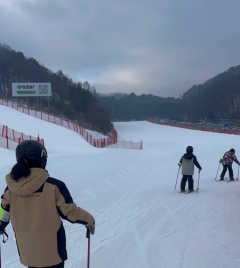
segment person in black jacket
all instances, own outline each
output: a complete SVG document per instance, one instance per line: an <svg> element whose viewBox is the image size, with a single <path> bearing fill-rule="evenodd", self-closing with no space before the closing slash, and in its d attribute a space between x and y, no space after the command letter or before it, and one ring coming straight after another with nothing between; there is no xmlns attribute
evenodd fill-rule
<svg viewBox="0 0 240 268"><path fill-rule="evenodd" d="M193 148L192 146L188 146L186 149L186 153L183 155L178 164L180 168L181 166L182 168L182 174L183 176L181 182L181 187L180 185L181 192L185 192L185 189L186 183L188 180L188 191L190 192L194 191L194 183L193 179L194 169L194 165L199 169L199 173L200 172L202 168L197 160L197 158L193 153Z"/></svg>

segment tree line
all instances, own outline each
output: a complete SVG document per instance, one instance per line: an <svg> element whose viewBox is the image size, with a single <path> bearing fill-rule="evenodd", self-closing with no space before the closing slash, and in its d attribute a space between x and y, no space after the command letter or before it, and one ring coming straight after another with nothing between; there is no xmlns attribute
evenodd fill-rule
<svg viewBox="0 0 240 268"><path fill-rule="evenodd" d="M115 98L115 96L105 96L99 95L95 96L99 99L99 102L106 111L108 111L113 121L119 121L142 120L146 120L150 118L156 117L163 118L169 118L173 120L177 119L176 111L178 110L180 99L172 98L166 98L155 96L151 94L142 94L140 97L133 93L125 95L119 98Z"/></svg>
<svg viewBox="0 0 240 268"><path fill-rule="evenodd" d="M96 90L86 81L82 83L74 83L71 78L60 70L54 72L47 68L32 57L29 58L25 57L23 53L12 49L7 44L0 44L0 97L3 98L12 99L12 92L11 83L28 83L49 82L51 83L52 95L51 97L17 97L17 101L23 103L27 103L31 106L44 110L56 115L65 117L69 119L77 121L81 125L87 128L106 134L111 132L113 128L109 115L101 106L93 95Z"/></svg>
<svg viewBox="0 0 240 268"><path fill-rule="evenodd" d="M70 77L59 70L55 73L38 62L33 58L28 58L24 56L22 52L15 51L5 44L0 44L0 97L5 98L12 98L11 85L12 82L50 82L52 87L52 95L49 99L45 97L18 98L18 101L25 103L28 101L29 105L36 106L56 114L76 121L83 126L106 134L112 131L113 127L111 121L146 120L150 118L157 118L161 119L168 118L169 120L195 122L206 120L210 122L217 122L221 119L227 119L233 122L240 122L240 66L232 67L228 70L206 81L205 83L193 86L178 98L170 97L166 98L155 96L151 94L143 94L138 97L135 93L127 94L117 93L111 96L106 96L96 93L96 89L86 81L82 83L74 83Z"/></svg>
<svg viewBox="0 0 240 268"><path fill-rule="evenodd" d="M175 121L185 121L195 123L202 121L212 122L215 123L221 121L221 119L227 120L231 123L240 125L240 66L236 66L206 81L205 83L193 86L178 98L169 97L167 98L160 97L149 94L144 94L137 96L133 93L119 97L97 95L100 103L111 116L115 120L145 120L149 118L169 119Z"/></svg>
<svg viewBox="0 0 240 268"><path fill-rule="evenodd" d="M196 118L206 118L210 121L218 121L221 119L227 119L232 122L240 120L240 66L230 68L226 71L208 80L204 83L199 85L195 85L191 87L188 91L183 94L182 99L182 103L186 108L185 113L192 117L193 121Z"/></svg>

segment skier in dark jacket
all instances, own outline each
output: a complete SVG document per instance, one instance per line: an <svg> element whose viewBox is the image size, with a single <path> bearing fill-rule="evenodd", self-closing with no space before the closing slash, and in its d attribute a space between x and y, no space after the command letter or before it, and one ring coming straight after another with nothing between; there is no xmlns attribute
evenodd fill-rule
<svg viewBox="0 0 240 268"><path fill-rule="evenodd" d="M229 178L232 182L234 180L233 171L232 167L233 161L240 165L240 163L237 158L235 154L235 149L232 148L223 155L223 156L219 161L219 163L222 163L223 167L223 168L222 172L220 176L220 180L224 180L224 177L227 170L228 168L229 174Z"/></svg>
<svg viewBox="0 0 240 268"><path fill-rule="evenodd" d="M47 152L44 146L36 141L31 140L24 141L17 146L16 151L16 158L17 162L13 167L10 173L6 177L7 186L2 196L2 200L0 208L0 235L4 231L10 220L15 233L17 245L21 263L29 268L42 267L64 268L64 262L67 258L66 243L66 236L61 218L69 221L72 223L79 223L85 225L89 230L91 234L94 234L95 226L95 221L92 215L86 211L76 206L65 184L61 181L51 177L45 169L47 162Z"/></svg>
<svg viewBox="0 0 240 268"><path fill-rule="evenodd" d="M182 172L183 178L182 176L181 184L180 189L181 187L181 192L185 192L186 181L187 182L188 180L188 191L190 192L194 191L194 183L193 179L194 169L194 165L199 169L199 173L200 172L202 168L198 162L196 157L193 153L193 148L192 146L188 146L186 149L186 153L183 155L178 164L180 168L181 166L182 168Z"/></svg>

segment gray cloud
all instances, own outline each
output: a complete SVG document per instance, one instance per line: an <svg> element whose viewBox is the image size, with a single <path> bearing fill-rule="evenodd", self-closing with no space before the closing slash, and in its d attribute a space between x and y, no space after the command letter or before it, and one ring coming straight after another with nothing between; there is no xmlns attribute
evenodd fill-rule
<svg viewBox="0 0 240 268"><path fill-rule="evenodd" d="M31 19L35 19L39 20L39 17L41 21L46 20L63 19L67 14L67 9L56 0L46 0L36 1L22 0L18 0L20 1L16 1L16 5L22 13L24 17L25 15L29 16Z"/></svg>
<svg viewBox="0 0 240 268"><path fill-rule="evenodd" d="M101 0L86 1L72 0L10 0L6 1L0 0L0 23L8 27L0 27L0 42L8 44L14 49L21 51L27 56L32 56L47 67L55 71L61 69L76 81L87 81L96 86L98 92L133 92L137 94L150 93L161 96L173 96L177 97L193 85L201 83L232 66L239 65L239 57L240 35L238 30L240 5L238 0L227 1L223 0L205 0L199 1L185 0L181 1L175 0L162 1L158 0L147 1L143 0L134 1L120 0L111 1Z"/></svg>

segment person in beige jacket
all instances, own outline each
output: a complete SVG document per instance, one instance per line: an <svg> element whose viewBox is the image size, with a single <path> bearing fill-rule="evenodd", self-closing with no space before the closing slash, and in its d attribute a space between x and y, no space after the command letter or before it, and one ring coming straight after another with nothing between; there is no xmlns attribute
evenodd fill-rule
<svg viewBox="0 0 240 268"><path fill-rule="evenodd" d="M65 259L67 261L66 240L65 231L62 223L61 218L67 220L72 223L79 223L85 225L93 235L95 231L95 221L92 215L75 204L65 184L61 181L51 177L45 169L47 162L47 149L37 141L28 140L20 143L16 149L16 156L17 162L13 167L10 173L6 177L7 186L2 196L2 200L0 210L0 232L3 232L10 221L14 230L21 263L29 268L42 267L63 268Z"/></svg>

